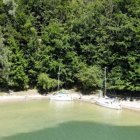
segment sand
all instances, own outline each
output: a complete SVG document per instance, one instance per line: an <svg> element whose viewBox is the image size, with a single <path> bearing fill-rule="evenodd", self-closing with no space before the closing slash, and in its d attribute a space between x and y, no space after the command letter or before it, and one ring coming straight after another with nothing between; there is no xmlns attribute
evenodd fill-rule
<svg viewBox="0 0 140 140"><path fill-rule="evenodd" d="M2 92L0 94L1 95L0 98L0 102L4 102L17 101L34 100L47 99L49 99L49 96L53 93L51 93L47 95L43 95L39 94L37 90L35 89L31 89L31 90L16 92L11 91L10 93ZM71 95L75 101L76 100L92 103L95 103L97 98L98 98L98 95L82 95L81 93L74 90L64 90L68 93L71 94ZM133 110L140 111L140 102L139 100L129 101L121 100L123 101L120 101L123 108L131 109Z"/></svg>
<svg viewBox="0 0 140 140"><path fill-rule="evenodd" d="M19 101L31 100L40 99L48 99L48 97L44 95L39 94L37 90L36 89L32 89L32 90L23 91L17 92L10 91L10 93L5 92L1 92L0 94L1 94L0 98L0 102L4 102Z"/></svg>

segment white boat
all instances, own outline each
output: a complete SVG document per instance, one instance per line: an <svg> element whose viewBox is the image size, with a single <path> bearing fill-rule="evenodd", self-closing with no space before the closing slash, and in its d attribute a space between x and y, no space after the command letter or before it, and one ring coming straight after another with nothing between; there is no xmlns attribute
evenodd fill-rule
<svg viewBox="0 0 140 140"><path fill-rule="evenodd" d="M106 97L108 98L104 97L99 97L101 98L97 99L95 103L98 105L109 108L113 109L117 109L118 110L122 109L122 107L119 101L115 99L113 99Z"/></svg>
<svg viewBox="0 0 140 140"><path fill-rule="evenodd" d="M71 95L65 92L67 91L63 90L59 91L60 85L59 86L60 82L60 73L61 75L60 65L59 68L57 75L58 73L58 89L57 87L58 91L52 95L49 96L50 101L51 100L62 101L72 101L73 99Z"/></svg>
<svg viewBox="0 0 140 140"><path fill-rule="evenodd" d="M72 101L73 99L71 95L63 92L59 92L55 94L50 96L50 100L64 101Z"/></svg>
<svg viewBox="0 0 140 140"><path fill-rule="evenodd" d="M113 98L113 99L110 98L106 96L106 67L105 69L105 77L104 81L105 85L103 86L105 87L104 92L104 97L101 97L101 95L98 99L97 98L95 103L98 105L109 108L113 109L117 109L118 110L122 109L121 102L120 104L119 100Z"/></svg>

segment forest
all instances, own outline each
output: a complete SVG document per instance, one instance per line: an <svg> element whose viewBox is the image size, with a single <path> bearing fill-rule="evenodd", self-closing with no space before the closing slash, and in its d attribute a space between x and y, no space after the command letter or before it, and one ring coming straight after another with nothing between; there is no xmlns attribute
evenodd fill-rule
<svg viewBox="0 0 140 140"><path fill-rule="evenodd" d="M51 91L57 89L57 78L60 77L60 82L61 88L71 88L75 87L87 91L91 91L103 88L104 76L104 68L107 67L107 86L109 89L135 91L140 91L140 0L0 0L0 88L19 90L25 90L31 88L37 88L43 91Z"/></svg>

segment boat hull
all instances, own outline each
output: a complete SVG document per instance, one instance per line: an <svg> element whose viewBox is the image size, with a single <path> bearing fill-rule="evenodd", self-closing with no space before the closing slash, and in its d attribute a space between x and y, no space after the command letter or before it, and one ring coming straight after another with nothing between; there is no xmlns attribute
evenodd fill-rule
<svg viewBox="0 0 140 140"><path fill-rule="evenodd" d="M121 110L122 108L121 104L118 102L112 100L102 99L98 99L95 103L98 105L108 108L112 109Z"/></svg>

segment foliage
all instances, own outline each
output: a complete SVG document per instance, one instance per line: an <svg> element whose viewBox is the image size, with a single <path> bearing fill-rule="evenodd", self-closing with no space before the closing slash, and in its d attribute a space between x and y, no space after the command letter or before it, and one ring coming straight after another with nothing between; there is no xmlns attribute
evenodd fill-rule
<svg viewBox="0 0 140 140"><path fill-rule="evenodd" d="M94 73L97 65L100 70L107 66L109 79L108 82L108 88L135 91L140 91L140 64L139 66L140 58L140 0L133 0L129 1L123 0L29 0L1 0L0 3L0 84L6 88L26 89L28 87L34 87L39 86L44 90L44 85L38 85L39 74L44 73L48 75L54 80L57 79L58 69L60 66L61 68L60 80L64 82L63 86L66 87L79 86L83 89L96 89L101 88L100 83L100 76L102 76L102 72L96 72L100 75L99 77ZM56 87L46 86L45 89L50 90Z"/></svg>
<svg viewBox="0 0 140 140"><path fill-rule="evenodd" d="M103 73L100 67L96 66L92 66L90 67L86 67L80 70L78 74L77 72L76 78L77 76L78 80L82 86L82 89L85 91L95 90L102 87L103 80L103 76L102 73Z"/></svg>
<svg viewBox="0 0 140 140"><path fill-rule="evenodd" d="M47 74L43 73L41 73L38 77L38 86L40 90L48 90L53 89L57 87L57 80L50 78Z"/></svg>
<svg viewBox="0 0 140 140"><path fill-rule="evenodd" d="M1 26L0 28L0 84L4 86L4 84L8 85L9 78L10 66L9 58L10 52L7 46L5 45L4 44L4 40L3 35L1 30Z"/></svg>

